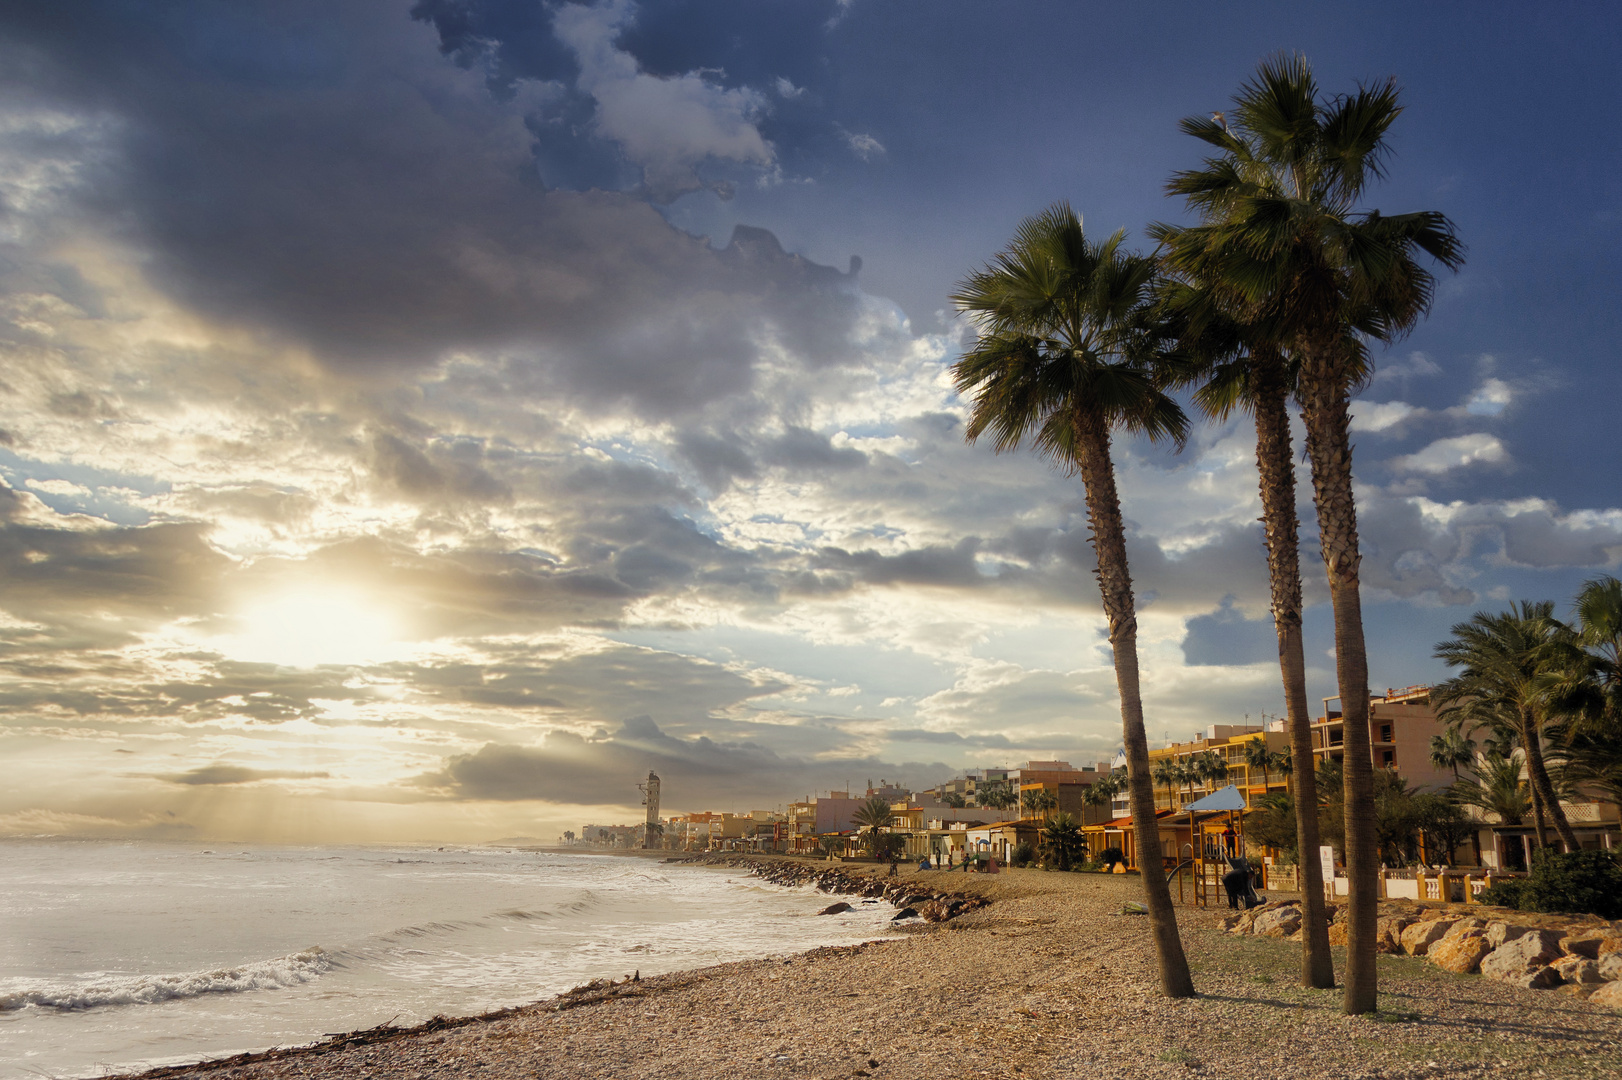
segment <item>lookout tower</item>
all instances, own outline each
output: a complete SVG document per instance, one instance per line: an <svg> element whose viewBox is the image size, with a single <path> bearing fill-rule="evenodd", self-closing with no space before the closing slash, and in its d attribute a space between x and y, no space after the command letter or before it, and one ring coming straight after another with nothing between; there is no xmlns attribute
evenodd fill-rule
<svg viewBox="0 0 1622 1080"><path fill-rule="evenodd" d="M651 769L645 781L637 785L644 795L643 804L647 807L643 840L643 848L651 848L655 846L654 839L661 831L659 823L660 779Z"/></svg>

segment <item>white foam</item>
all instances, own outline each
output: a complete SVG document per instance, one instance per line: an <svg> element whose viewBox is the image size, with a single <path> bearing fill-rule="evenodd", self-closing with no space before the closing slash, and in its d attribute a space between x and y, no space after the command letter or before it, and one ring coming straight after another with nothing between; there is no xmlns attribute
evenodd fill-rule
<svg viewBox="0 0 1622 1080"><path fill-rule="evenodd" d="M156 1003L205 995L288 988L315 980L334 966L334 960L317 945L297 953L235 967L187 973L98 979L0 993L0 1012L32 1007L76 1011L104 1007Z"/></svg>

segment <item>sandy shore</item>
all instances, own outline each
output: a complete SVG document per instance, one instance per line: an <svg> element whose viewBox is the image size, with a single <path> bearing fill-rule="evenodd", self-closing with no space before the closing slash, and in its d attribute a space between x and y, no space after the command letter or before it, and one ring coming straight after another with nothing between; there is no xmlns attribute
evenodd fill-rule
<svg viewBox="0 0 1622 1080"><path fill-rule="evenodd" d="M1226 910L1179 910L1199 998L1174 1002L1158 996L1145 918L1116 914L1138 891L1136 878L1031 871L989 876L906 871L923 888L983 895L994 903L896 941L818 950L786 960L759 960L605 986L491 1016L408 1032L367 1032L312 1048L157 1071L147 1077L396 1080L473 1077L483 1080L808 1077L826 1078L1095 1077L1351 1078L1356 1077L1622 1077L1622 1015L1557 991L1522 991L1478 976L1454 976L1409 957L1381 957L1381 1011L1375 1019L1340 1016L1338 993L1300 989L1298 944L1222 933L1215 925Z"/></svg>

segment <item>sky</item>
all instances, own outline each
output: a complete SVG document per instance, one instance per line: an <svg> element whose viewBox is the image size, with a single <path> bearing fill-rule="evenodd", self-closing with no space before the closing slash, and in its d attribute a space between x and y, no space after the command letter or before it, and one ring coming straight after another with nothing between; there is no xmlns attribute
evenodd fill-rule
<svg viewBox="0 0 1622 1080"><path fill-rule="evenodd" d="M0 1L0 565L0 834L324 842L468 842L640 819L636 779L658 770L667 811L763 809L872 780L931 785L966 767L1112 757L1121 726L1078 482L1031 454L968 444L948 370L972 334L946 297L1032 214L1067 199L1095 236L1188 219L1163 184L1202 155L1176 122L1222 108L1264 56L1301 50L1328 95L1394 77L1403 89L1389 178L1369 193L1370 208L1446 212L1469 250L1462 271L1443 275L1429 319L1388 350L1353 406L1366 626L1375 689L1445 678L1431 651L1454 623L1522 598L1558 601L1622 561L1622 457L1618 451L1622 142L1614 118L1622 13L1609 4L903 3L886 0L396 0L43 4ZM1198 428L1183 451L1120 439L1114 449L1137 592L1147 728L1153 741L1283 712L1260 531L1252 427L1243 418ZM1309 695L1336 694L1327 599L1304 465L1300 467Z"/></svg>

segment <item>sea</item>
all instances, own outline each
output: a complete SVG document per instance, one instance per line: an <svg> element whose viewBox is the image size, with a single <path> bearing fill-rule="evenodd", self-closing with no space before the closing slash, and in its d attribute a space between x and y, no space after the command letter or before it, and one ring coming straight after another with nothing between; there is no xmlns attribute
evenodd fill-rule
<svg viewBox="0 0 1622 1080"><path fill-rule="evenodd" d="M372 847L273 847L38 839L0 841L0 1077L87 1077L315 1041L327 1034L481 1012L543 999L594 979L646 975L893 936L889 905L864 904L839 917L815 915L830 899L809 889L774 886L736 871L631 856L492 848Z"/></svg>

